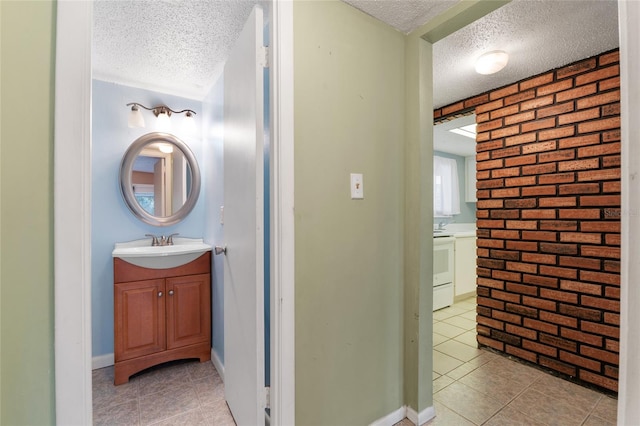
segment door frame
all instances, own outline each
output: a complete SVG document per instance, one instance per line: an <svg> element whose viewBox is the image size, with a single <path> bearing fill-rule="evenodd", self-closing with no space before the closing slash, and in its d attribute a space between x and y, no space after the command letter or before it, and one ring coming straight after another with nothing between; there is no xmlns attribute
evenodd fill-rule
<svg viewBox="0 0 640 426"><path fill-rule="evenodd" d="M91 95L92 80L91 55L93 4L89 2L57 1L56 46L54 160L54 244L55 370L56 424L92 424L91 253ZM271 310L272 362L272 424L291 424L295 423L294 310L293 120L293 4L285 0L276 0L271 3L272 106L271 110L272 146L271 160L272 208L271 260L272 282Z"/></svg>

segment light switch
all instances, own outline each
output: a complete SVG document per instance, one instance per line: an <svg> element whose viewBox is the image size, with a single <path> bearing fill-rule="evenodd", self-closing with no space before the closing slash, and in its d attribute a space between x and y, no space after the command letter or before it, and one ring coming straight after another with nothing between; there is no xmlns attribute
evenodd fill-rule
<svg viewBox="0 0 640 426"><path fill-rule="evenodd" d="M363 174L352 173L350 176L351 199L364 199L363 182Z"/></svg>

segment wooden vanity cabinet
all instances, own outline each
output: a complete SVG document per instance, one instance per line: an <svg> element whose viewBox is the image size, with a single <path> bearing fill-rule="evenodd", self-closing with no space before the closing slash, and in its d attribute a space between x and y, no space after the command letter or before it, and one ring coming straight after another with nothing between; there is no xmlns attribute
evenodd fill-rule
<svg viewBox="0 0 640 426"><path fill-rule="evenodd" d="M119 258L114 258L114 331L115 381L116 385L128 382L131 375L157 364L179 359L198 358L202 362L210 359L211 341L211 252L207 252L194 261L178 267L163 269L150 269L133 265Z"/></svg>

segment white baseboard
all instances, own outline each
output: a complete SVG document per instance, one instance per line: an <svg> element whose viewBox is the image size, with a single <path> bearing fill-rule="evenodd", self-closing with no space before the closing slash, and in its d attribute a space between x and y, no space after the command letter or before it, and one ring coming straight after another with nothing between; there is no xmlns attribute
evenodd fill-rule
<svg viewBox="0 0 640 426"><path fill-rule="evenodd" d="M109 353L111 354L107 354L98 356L92 358L92 370L94 370L114 365L114 353Z"/></svg>
<svg viewBox="0 0 640 426"><path fill-rule="evenodd" d="M211 361L216 369L223 382L225 381L224 372L224 366L215 350L212 347L211 352Z"/></svg>
<svg viewBox="0 0 640 426"><path fill-rule="evenodd" d="M403 420L406 416L406 406L404 406L371 423L369 426L391 426Z"/></svg>
<svg viewBox="0 0 640 426"><path fill-rule="evenodd" d="M435 417L435 407L431 406L418 413L411 407L407 407L407 412L406 417L413 423L418 426L424 425L429 421Z"/></svg>

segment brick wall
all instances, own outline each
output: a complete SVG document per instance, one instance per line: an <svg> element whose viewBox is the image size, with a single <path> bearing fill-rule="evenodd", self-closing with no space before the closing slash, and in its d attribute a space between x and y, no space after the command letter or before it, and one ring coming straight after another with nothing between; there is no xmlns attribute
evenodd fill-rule
<svg viewBox="0 0 640 426"><path fill-rule="evenodd" d="M478 310L478 343L611 391L617 391L619 338L620 257L620 121L619 54L616 50L554 70L437 110L435 119L445 119L475 107L478 126L477 144Z"/></svg>

